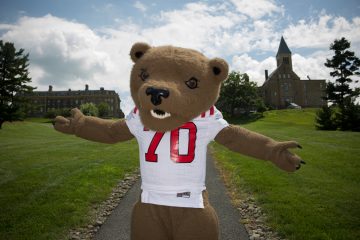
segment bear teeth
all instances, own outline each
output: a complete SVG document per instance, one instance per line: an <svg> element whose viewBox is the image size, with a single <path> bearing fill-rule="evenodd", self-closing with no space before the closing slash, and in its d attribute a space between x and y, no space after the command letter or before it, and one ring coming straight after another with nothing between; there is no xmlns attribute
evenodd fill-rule
<svg viewBox="0 0 360 240"><path fill-rule="evenodd" d="M170 113L159 110L152 110L150 111L152 116L155 118L160 119L164 119L171 116L171 114Z"/></svg>

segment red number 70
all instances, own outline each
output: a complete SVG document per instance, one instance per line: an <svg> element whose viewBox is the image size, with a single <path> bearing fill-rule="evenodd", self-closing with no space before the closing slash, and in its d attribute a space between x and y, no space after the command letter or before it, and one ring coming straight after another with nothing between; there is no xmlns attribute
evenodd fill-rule
<svg viewBox="0 0 360 240"><path fill-rule="evenodd" d="M196 126L193 122L189 122L176 129L171 131L170 136L170 155L172 160L177 163L190 163L194 160L195 156L195 146L197 130ZM164 132L156 132L153 137L150 143L148 150L145 154L146 161L151 162L158 162L158 157L155 152L160 142L164 135ZM189 129L188 138L188 153L184 155L179 155L179 135L180 129Z"/></svg>

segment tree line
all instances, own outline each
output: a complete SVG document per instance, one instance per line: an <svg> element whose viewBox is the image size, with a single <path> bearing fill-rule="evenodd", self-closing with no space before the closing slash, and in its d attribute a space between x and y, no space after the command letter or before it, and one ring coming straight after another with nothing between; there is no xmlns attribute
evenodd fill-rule
<svg viewBox="0 0 360 240"><path fill-rule="evenodd" d="M94 116L103 118L108 117L108 116L110 112L110 107L108 103L104 102L98 103L100 104L95 104L91 102L81 104L79 108L83 113L85 115L90 116ZM44 117L52 119L53 118L60 115L60 116L69 117L71 116L71 108L62 108L58 109L52 109L46 112L44 116Z"/></svg>

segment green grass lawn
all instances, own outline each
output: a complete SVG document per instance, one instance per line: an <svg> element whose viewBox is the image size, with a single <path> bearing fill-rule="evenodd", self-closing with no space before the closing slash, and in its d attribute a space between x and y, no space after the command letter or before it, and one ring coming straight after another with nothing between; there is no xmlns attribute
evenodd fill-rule
<svg viewBox="0 0 360 240"><path fill-rule="evenodd" d="M3 128L0 132L0 239L66 239L69 229L86 224L89 220L89 214L93 206L106 199L114 186L125 174L134 170L138 167L138 151L137 144L133 141L111 145L90 142L76 137L59 133L54 130L51 124L45 123L44 119L31 120L33 122L26 122L4 123Z"/></svg>
<svg viewBox="0 0 360 240"><path fill-rule="evenodd" d="M312 239L356 239L360 239L360 133L333 131L317 131L314 127L315 109L306 109L304 110L292 110L270 111L265 113L265 117L255 122L242 125L244 127L271 137L279 141L296 140L302 145L303 150L295 150L307 163L300 170L293 174L283 172L270 163L252 159L229 151L217 144L213 145L216 159L221 167L230 178L233 186L239 190L253 194L258 203L269 217L269 224L283 236L289 239L307 240Z"/></svg>

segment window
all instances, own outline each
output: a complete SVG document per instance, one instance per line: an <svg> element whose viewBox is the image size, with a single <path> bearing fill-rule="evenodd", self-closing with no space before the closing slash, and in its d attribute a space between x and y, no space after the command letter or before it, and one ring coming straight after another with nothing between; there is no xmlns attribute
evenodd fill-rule
<svg viewBox="0 0 360 240"><path fill-rule="evenodd" d="M283 60L283 61L285 64L289 64L289 58L288 57L284 57Z"/></svg>
<svg viewBox="0 0 360 240"><path fill-rule="evenodd" d="M288 83L284 83L283 86L283 90L286 92L288 92L289 88L289 84Z"/></svg>

